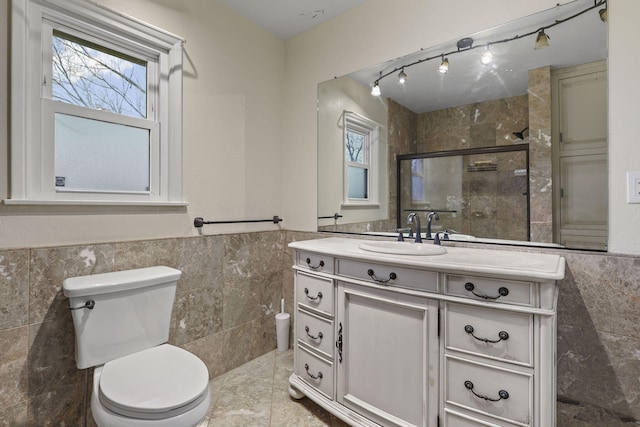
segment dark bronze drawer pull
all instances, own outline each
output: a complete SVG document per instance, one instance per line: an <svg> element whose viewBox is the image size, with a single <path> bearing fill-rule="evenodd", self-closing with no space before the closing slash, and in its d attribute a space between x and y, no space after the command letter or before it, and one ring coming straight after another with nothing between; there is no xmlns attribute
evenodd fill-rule
<svg viewBox="0 0 640 427"><path fill-rule="evenodd" d="M304 363L306 364L304 365L307 375L313 379L317 380L318 379L322 379L323 377L323 375L321 371L319 371L317 375L314 376L314 375L309 372L309 368L308 364Z"/></svg>
<svg viewBox="0 0 640 427"><path fill-rule="evenodd" d="M388 283L389 281L397 279L397 275L393 272L392 271L389 275L389 279L386 280L377 278L373 270L374 269L368 269L367 273L372 279L373 280L379 283L384 284Z"/></svg>
<svg viewBox="0 0 640 427"><path fill-rule="evenodd" d="M309 333L310 330L308 326L305 326L305 332L306 332L308 337L313 340L322 340L323 336L323 334L322 332L318 332L317 336L314 336Z"/></svg>
<svg viewBox="0 0 640 427"><path fill-rule="evenodd" d="M313 297L309 296L309 291L307 287L306 289L305 287L304 292L307 298L313 301L319 301L323 296L322 292L318 292L316 297Z"/></svg>
<svg viewBox="0 0 640 427"><path fill-rule="evenodd" d="M468 380L464 382L465 389L466 388L472 392L475 396L484 400L489 401L496 402L504 399L505 400L509 398L509 394L507 391L503 390L499 390L498 394L499 398L495 399L496 398L490 398L490 397L477 394L473 389L475 385L470 381Z"/></svg>
<svg viewBox="0 0 640 427"><path fill-rule="evenodd" d="M475 286L472 282L467 282L464 286L466 290L470 292L477 297L484 299L488 299L495 300L501 297L506 296L510 293L509 292L508 288L504 287L500 287L498 290L499 295L497 296L491 296L478 294L474 292Z"/></svg>
<svg viewBox="0 0 640 427"><path fill-rule="evenodd" d="M501 331L497 334L499 338L497 340L493 340L486 338L480 338L473 334L474 330L473 326L469 325L465 325L464 329L466 333L470 334L474 339L487 343L497 343L504 340L505 341L509 339L509 334L505 331Z"/></svg>
<svg viewBox="0 0 640 427"><path fill-rule="evenodd" d="M306 262L309 268L316 270L321 269L325 264L323 260L320 260L319 264L316 266L311 265L311 261L310 258L306 258Z"/></svg>

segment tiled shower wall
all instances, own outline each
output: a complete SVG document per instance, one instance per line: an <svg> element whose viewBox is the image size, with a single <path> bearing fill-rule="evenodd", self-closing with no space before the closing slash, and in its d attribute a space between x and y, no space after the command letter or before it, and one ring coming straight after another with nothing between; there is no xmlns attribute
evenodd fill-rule
<svg viewBox="0 0 640 427"><path fill-rule="evenodd" d="M293 304L293 254L286 246L289 241L326 237L326 234L277 231L148 241L0 251L0 426L85 426L86 385L91 381L91 370L77 370L74 357L74 334L67 300L61 293L61 283L67 277L155 265L167 265L183 270L175 301L170 342L192 351L205 361L213 378L275 348L274 316L282 296L286 299L286 311L291 312ZM640 257L575 251L561 251L567 262L566 278L561 281L558 314L558 395L565 402L599 406L624 419L640 419L640 329L636 326L640 315ZM576 406L576 417L582 417L587 425L599 425L593 414Z"/></svg>

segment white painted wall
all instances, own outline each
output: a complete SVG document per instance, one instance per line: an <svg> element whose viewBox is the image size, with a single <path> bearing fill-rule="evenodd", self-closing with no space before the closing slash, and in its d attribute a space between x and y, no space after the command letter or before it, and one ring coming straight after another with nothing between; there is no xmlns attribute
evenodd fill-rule
<svg viewBox="0 0 640 427"><path fill-rule="evenodd" d="M626 204L626 171L640 171L640 60L637 54L640 31L637 19L640 15L640 2L636 0L609 0L609 123L609 252L618 253L640 254L640 204Z"/></svg>
<svg viewBox="0 0 640 427"><path fill-rule="evenodd" d="M197 235L192 219L198 215L210 220L260 219L282 214L282 108L284 65L284 42L214 0L99 0L98 3L172 32L186 39L184 63L184 198L190 205L186 208L80 208L66 207L0 206L0 249L186 236ZM6 198L8 191L6 171L7 141L7 71L3 64L0 70L0 198ZM202 229L208 234L253 230L275 230L279 227L271 223L242 225L211 225ZM7 64L7 18L10 0L0 0L0 63Z"/></svg>
<svg viewBox="0 0 640 427"><path fill-rule="evenodd" d="M435 44L457 39L465 35L552 7L556 4L557 0L514 0L510 1L490 0L479 2L472 0L458 0L454 2L407 0L392 2L385 0L370 0L365 4L286 41L286 79L284 103L284 146L283 213L290 218L287 227L299 230L316 230L316 195L311 193L316 179L315 161L316 157L316 86L319 82L404 55ZM640 205L626 205L624 171L640 169L640 75L638 71L639 61L633 53L640 36L636 21L640 13L640 3L636 0L609 0L610 38L609 98L610 102L609 247L611 252L640 254Z"/></svg>

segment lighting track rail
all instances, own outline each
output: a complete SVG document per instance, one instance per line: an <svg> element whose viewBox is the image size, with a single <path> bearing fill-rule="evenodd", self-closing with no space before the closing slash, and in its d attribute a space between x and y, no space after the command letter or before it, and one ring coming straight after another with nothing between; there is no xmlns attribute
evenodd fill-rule
<svg viewBox="0 0 640 427"><path fill-rule="evenodd" d="M441 59L442 61L438 71L445 74L448 70L449 64L448 57L459 53L481 48L488 52L492 45L503 44L537 34L536 41L536 49L547 47L549 38L544 31L578 17L590 11L599 7L604 6L599 12L600 18L605 23L607 19L607 0L594 0L594 5L586 8L579 12L564 19L556 20L552 23L521 35L517 33L515 36L478 45L473 46L473 38L467 38L460 39L457 43L457 49L447 52L420 59L410 63L399 66L388 72L384 73L380 72L379 77L373 83L371 94L379 97L381 93L379 85L381 80L399 71L399 80L406 81L407 76L404 69L435 59Z"/></svg>

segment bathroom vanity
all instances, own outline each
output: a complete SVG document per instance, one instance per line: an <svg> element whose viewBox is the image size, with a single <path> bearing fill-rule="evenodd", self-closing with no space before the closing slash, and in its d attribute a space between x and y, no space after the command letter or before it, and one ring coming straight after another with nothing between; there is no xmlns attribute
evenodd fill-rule
<svg viewBox="0 0 640 427"><path fill-rule="evenodd" d="M556 388L556 312L558 289L556 281L564 277L565 259L556 255L423 245L413 243L385 242L340 238L329 238L290 243L295 252L294 371L289 380L291 396L295 398L306 396L352 426L555 426Z"/></svg>

